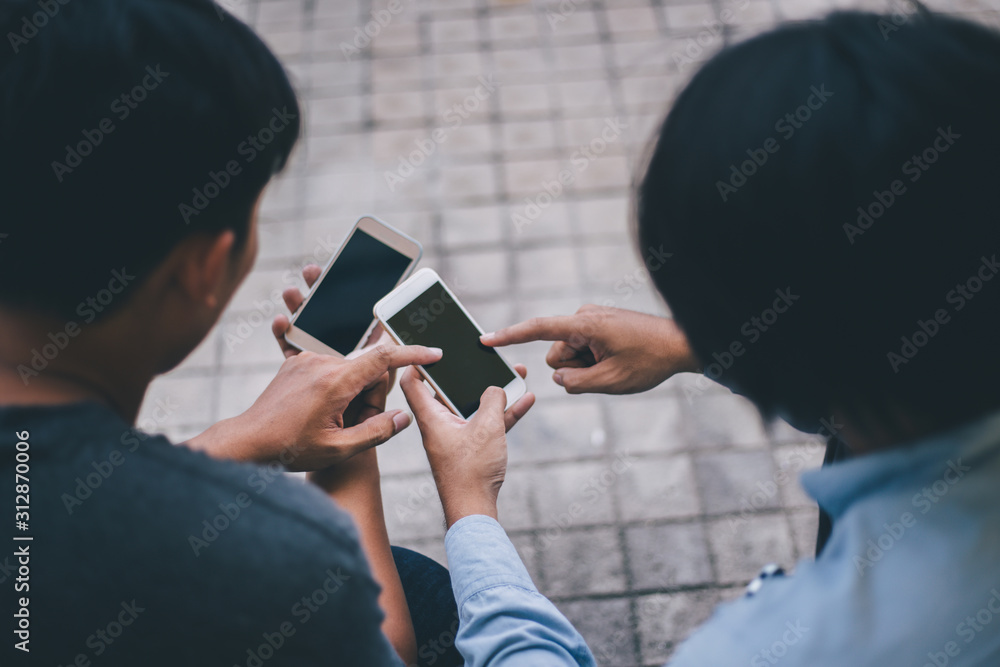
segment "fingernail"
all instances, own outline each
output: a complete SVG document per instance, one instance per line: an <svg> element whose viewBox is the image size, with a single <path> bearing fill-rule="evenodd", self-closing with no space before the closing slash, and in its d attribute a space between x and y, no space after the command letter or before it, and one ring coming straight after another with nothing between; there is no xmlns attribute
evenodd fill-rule
<svg viewBox="0 0 1000 667"><path fill-rule="evenodd" d="M440 348L434 347L430 347L428 348L427 348L430 352L436 354L440 356L443 356L443 350Z"/></svg>
<svg viewBox="0 0 1000 667"><path fill-rule="evenodd" d="M482 342L486 342L490 341L494 339L496 335L495 332L488 332L490 333L486 333L481 336L481 340Z"/></svg>
<svg viewBox="0 0 1000 667"><path fill-rule="evenodd" d="M564 386L563 379L561 373L557 372L553 374L553 381L560 386Z"/></svg>
<svg viewBox="0 0 1000 667"><path fill-rule="evenodd" d="M410 425L411 421L411 417L409 413L405 411L398 411L392 418L394 425L395 433L399 433Z"/></svg>

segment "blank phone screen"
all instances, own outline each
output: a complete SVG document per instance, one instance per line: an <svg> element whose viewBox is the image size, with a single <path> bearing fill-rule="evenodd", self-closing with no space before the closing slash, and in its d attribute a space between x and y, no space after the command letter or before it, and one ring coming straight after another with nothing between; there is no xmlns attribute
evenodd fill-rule
<svg viewBox="0 0 1000 667"><path fill-rule="evenodd" d="M457 408L463 417L468 418L478 410L482 394L490 386L506 387L516 377L494 348L483 345L479 340L480 332L441 283L437 282L388 320L388 324L404 343L442 348L443 356L440 361L423 367Z"/></svg>
<svg viewBox="0 0 1000 667"><path fill-rule="evenodd" d="M413 260L357 228L315 291L307 305L295 322L296 326L331 348L345 355L355 349L373 320L373 308L375 303L391 291L406 271Z"/></svg>

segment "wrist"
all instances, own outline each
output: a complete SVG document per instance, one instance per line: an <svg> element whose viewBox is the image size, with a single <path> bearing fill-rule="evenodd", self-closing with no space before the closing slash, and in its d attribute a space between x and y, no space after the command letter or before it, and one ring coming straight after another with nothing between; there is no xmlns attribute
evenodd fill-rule
<svg viewBox="0 0 1000 667"><path fill-rule="evenodd" d="M328 493L351 487L369 487L380 488L380 471L378 465L376 448L370 448L338 464L308 474L307 478L312 482Z"/></svg>
<svg viewBox="0 0 1000 667"><path fill-rule="evenodd" d="M497 497L496 493L477 493L445 491L439 490L439 494L441 498L447 529L463 518L474 515L483 515L498 520Z"/></svg>
<svg viewBox="0 0 1000 667"><path fill-rule="evenodd" d="M199 435L186 441L186 445L190 448L204 453L214 458L242 461L252 461L257 460L252 456L255 451L253 443L247 441L248 434L253 433L253 429L245 429L240 416L219 421Z"/></svg>

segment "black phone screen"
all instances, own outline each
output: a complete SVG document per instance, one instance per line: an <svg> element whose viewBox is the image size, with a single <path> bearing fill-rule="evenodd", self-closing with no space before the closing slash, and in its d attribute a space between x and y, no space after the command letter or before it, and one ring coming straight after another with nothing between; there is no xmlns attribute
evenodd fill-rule
<svg viewBox="0 0 1000 667"><path fill-rule="evenodd" d="M412 260L361 230L356 229L337 258L315 290L305 308L295 321L295 326L341 354L347 355L356 347L373 321L373 308L375 303L391 291L406 271Z"/></svg>
<svg viewBox="0 0 1000 667"><path fill-rule="evenodd" d="M443 356L440 361L423 367L466 419L478 410L482 394L490 386L506 387L516 377L500 357L496 350L481 343L479 330L440 282L437 282L388 320L388 324L404 344L412 344L442 348Z"/></svg>

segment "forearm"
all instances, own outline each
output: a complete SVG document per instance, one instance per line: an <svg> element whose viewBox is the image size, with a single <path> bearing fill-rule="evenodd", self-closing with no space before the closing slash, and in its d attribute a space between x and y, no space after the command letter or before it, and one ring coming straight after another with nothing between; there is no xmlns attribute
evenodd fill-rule
<svg viewBox="0 0 1000 667"><path fill-rule="evenodd" d="M456 639L456 645L470 667L492 667L530 665L534 667L595 667L594 659L581 636L551 602L538 592L512 544L499 524L483 516L470 516L450 528L445 540L453 586L462 621Z"/></svg>
<svg viewBox="0 0 1000 667"><path fill-rule="evenodd" d="M186 441L186 445L192 449L203 452L213 458L234 460L248 462L256 460L253 455L255 449L252 443L248 442L250 433L241 423L241 416L220 421L199 435Z"/></svg>
<svg viewBox="0 0 1000 667"><path fill-rule="evenodd" d="M381 587L379 602L385 614L382 630L407 665L415 663L417 647L412 622L399 575L395 565L385 524L375 448L355 456L343 464L310 474L310 479L335 500L340 507L351 515L358 527L362 547L367 557L374 577Z"/></svg>

